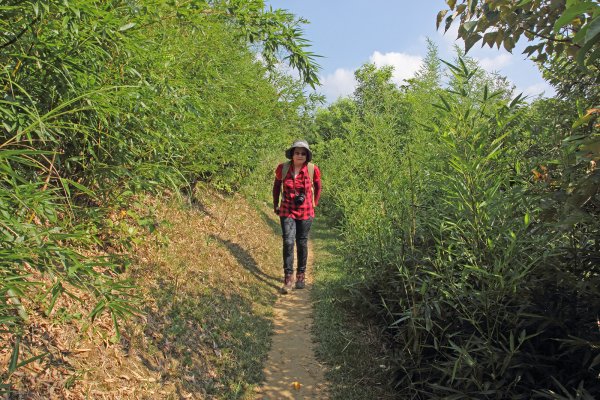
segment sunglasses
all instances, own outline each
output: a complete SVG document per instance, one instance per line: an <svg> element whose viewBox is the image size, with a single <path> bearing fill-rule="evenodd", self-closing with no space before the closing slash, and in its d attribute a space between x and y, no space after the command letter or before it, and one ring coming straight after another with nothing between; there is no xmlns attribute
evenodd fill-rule
<svg viewBox="0 0 600 400"><path fill-rule="evenodd" d="M307 152L294 151L293 155L294 153L294 155L305 156L307 155Z"/></svg>

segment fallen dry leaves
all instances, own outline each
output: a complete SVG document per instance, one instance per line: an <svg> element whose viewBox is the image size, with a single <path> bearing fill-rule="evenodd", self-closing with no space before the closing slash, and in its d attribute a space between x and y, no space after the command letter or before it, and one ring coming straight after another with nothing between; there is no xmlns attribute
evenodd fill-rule
<svg viewBox="0 0 600 400"><path fill-rule="evenodd" d="M116 333L109 316L105 313L99 316L93 326L86 326L87 307L94 302L90 296L70 287L83 301L79 303L66 296L60 298L50 316L31 304L25 304L31 312L31 322L22 342L22 359L48 351L48 356L18 370L11 378L15 396L26 399L163 399L169 397L203 399L213 398L203 388L209 386L219 388L220 370L216 360L223 360L228 356L201 324L189 321L186 329L193 333L188 336L190 343L170 343L165 333L171 323L163 304L157 304L154 293L168 287L174 288L174 301L183 301L203 287L218 288L225 298L248 296L248 292L259 290L269 292L276 283L272 277L279 274L279 249L280 239L263 219L262 215L239 196L227 197L215 192L203 191L200 203L185 208L168 198L147 198L142 201L157 209L156 219L163 222L155 235L150 236L135 248L129 274L140 287L145 314L123 325L121 342L114 343L110 340ZM6 368L10 358L10 347L0 347L0 366ZM50 284L49 278L32 271L33 279ZM214 312L228 319L228 313L215 304ZM10 343L9 339L0 335L0 343ZM63 318L74 315L84 316L68 320ZM117 217L126 218L122 210ZM262 270L266 264L271 270Z"/></svg>

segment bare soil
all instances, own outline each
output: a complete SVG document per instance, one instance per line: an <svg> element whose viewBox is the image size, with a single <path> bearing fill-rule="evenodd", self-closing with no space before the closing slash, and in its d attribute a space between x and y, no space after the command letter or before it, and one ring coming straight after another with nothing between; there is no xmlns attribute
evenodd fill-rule
<svg viewBox="0 0 600 400"><path fill-rule="evenodd" d="M324 377L325 367L316 360L314 352L314 344L312 339L313 311L310 293L312 285L312 247L309 252L309 257L307 269L307 288L300 290L293 289L292 293L280 296L274 308L274 332L272 344L264 370L265 382L258 392L256 400L277 399L328 399L327 386Z"/></svg>

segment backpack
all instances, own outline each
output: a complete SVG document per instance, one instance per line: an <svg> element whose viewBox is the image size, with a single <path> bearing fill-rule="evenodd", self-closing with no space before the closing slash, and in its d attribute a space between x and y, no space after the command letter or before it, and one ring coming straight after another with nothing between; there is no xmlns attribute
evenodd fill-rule
<svg viewBox="0 0 600 400"><path fill-rule="evenodd" d="M313 184L314 170L315 166L313 163L309 162L307 165L310 181L310 186L313 199L313 205L314 203L314 191ZM287 161L283 163L282 173L281 188L281 192L283 195L284 187L284 181L286 176L289 171L291 165L291 161Z"/></svg>

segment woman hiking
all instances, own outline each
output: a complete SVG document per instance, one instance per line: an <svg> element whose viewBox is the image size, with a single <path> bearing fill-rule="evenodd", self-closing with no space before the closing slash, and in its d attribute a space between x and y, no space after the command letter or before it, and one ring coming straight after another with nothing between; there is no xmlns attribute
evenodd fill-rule
<svg viewBox="0 0 600 400"><path fill-rule="evenodd" d="M307 142L303 140L297 140L285 152L286 159L292 160L278 165L275 171L275 178L273 186L273 201L274 211L280 218L283 241L283 257L284 283L281 289L281 293L286 294L292 290L294 268L294 244L296 245L297 257L297 264L295 289L303 289L305 285L305 276L308 253L308 236L314 216L314 209L318 204L321 192L321 174L319 168L310 162L312 158L312 153ZM281 203L278 201L281 194Z"/></svg>

